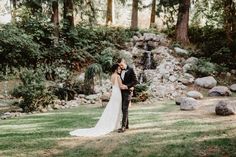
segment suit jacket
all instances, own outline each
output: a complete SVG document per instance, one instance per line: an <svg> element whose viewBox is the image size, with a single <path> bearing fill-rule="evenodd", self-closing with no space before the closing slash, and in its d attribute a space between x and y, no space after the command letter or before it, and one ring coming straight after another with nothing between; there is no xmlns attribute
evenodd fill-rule
<svg viewBox="0 0 236 157"><path fill-rule="evenodd" d="M128 87L129 88L133 87L138 83L135 72L134 73L134 69L128 66L127 67L126 72L124 76L124 79L120 78L122 79L122 83ZM128 90L121 90L124 91L130 91Z"/></svg>

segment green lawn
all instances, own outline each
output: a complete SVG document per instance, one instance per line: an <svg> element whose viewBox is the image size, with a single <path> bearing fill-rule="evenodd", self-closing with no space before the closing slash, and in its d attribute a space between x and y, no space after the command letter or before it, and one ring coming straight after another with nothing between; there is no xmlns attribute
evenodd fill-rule
<svg viewBox="0 0 236 157"><path fill-rule="evenodd" d="M204 156L236 156L236 120L235 116L227 117L219 117L214 115L211 111L207 112L201 112L210 107L206 105L202 107L197 111L187 112L180 111L178 107L172 102L169 101L165 103L139 104L134 104L130 109L130 115L131 129L123 134L115 132L105 136L97 138L81 138L69 136L69 131L79 128L93 127L104 109L98 106L90 105L71 109L39 114L29 115L17 118L5 120L0 120L0 155L5 157L10 156L18 157L33 156L78 157L99 157L103 156L114 157L139 157L143 156L156 157L165 157L177 156L181 157Z"/></svg>

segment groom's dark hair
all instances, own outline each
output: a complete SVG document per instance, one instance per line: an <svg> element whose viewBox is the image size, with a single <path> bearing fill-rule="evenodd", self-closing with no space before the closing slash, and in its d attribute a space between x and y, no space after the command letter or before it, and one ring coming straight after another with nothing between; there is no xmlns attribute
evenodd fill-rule
<svg viewBox="0 0 236 157"><path fill-rule="evenodd" d="M124 58L123 58L118 58L117 63L121 63L123 59L124 61Z"/></svg>
<svg viewBox="0 0 236 157"><path fill-rule="evenodd" d="M118 69L119 65L120 64L114 64L111 68L112 73L113 73Z"/></svg>

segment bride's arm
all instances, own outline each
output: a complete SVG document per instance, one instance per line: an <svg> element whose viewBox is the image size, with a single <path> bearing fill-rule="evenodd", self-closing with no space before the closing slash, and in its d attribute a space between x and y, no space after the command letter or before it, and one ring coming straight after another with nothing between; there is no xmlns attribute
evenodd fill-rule
<svg viewBox="0 0 236 157"><path fill-rule="evenodd" d="M118 74L117 78L118 84L121 90L122 89L128 89L128 87L122 83L120 76Z"/></svg>

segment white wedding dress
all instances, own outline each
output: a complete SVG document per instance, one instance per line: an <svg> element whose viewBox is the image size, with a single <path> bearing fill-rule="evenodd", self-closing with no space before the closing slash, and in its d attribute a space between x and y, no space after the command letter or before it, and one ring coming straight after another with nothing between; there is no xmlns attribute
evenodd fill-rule
<svg viewBox="0 0 236 157"><path fill-rule="evenodd" d="M109 101L105 109L104 110L102 115L97 123L95 127L91 128L82 129L78 129L71 132L70 131L70 135L75 136L94 137L104 135L109 133L119 128L120 128L121 114L121 104L122 102L121 91L119 87L117 79L116 78L115 82L112 87L112 93Z"/></svg>

